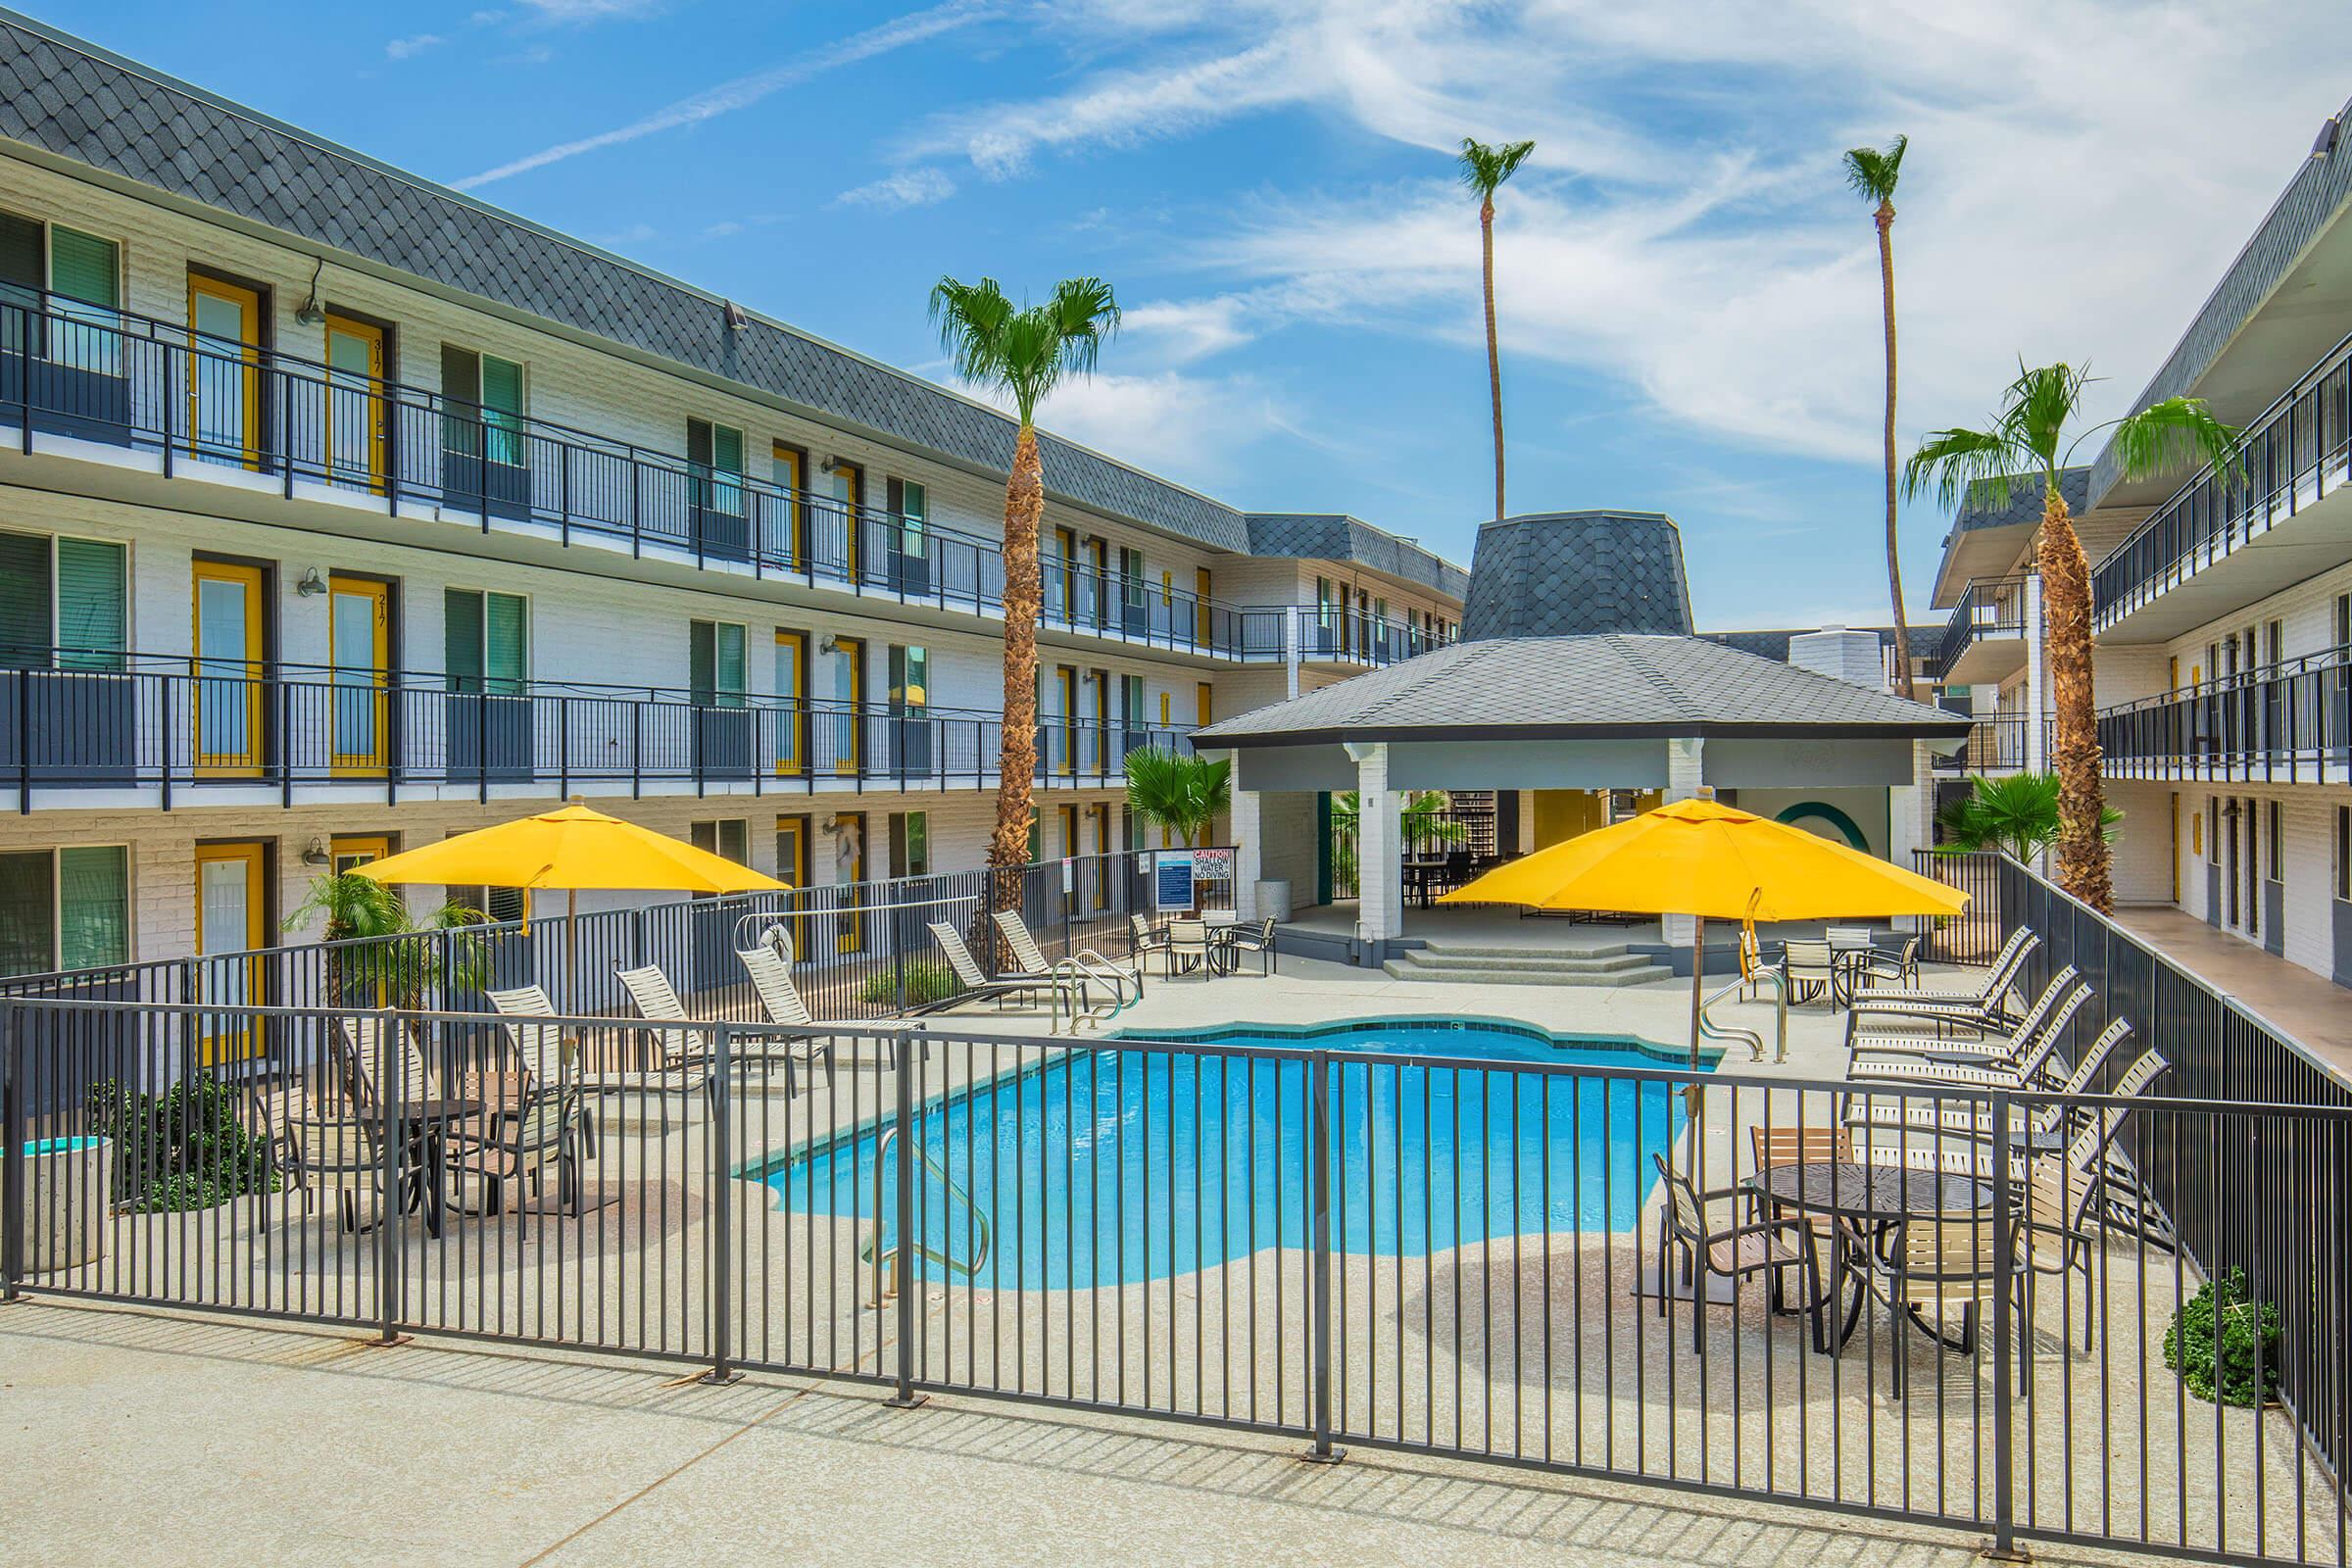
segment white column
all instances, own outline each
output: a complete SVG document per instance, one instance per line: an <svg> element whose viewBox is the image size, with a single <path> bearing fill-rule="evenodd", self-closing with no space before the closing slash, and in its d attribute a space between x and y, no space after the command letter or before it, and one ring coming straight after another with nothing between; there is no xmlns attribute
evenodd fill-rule
<svg viewBox="0 0 2352 1568"><path fill-rule="evenodd" d="M1400 796L1389 786L1390 749L1386 743L1348 743L1345 749L1356 766L1359 808L1358 844L1359 926L1365 942L1381 943L1400 936L1403 916L1400 858Z"/></svg>
<svg viewBox="0 0 2352 1568"><path fill-rule="evenodd" d="M1246 923L1262 918L1257 906L1257 886L1262 877L1262 805L1260 793L1236 787L1231 792L1230 816L1233 842L1236 848L1235 886L1236 910ZM1241 763L1237 755L1237 771Z"/></svg>
<svg viewBox="0 0 2352 1568"><path fill-rule="evenodd" d="M1703 739L1685 738L1668 741L1666 785L1662 793L1664 801L1669 803L1696 797L1703 782ZM1662 918L1662 936L1669 946L1688 949L1694 945L1696 921L1690 915L1669 914Z"/></svg>
<svg viewBox="0 0 2352 1568"><path fill-rule="evenodd" d="M1300 620L1304 611L1300 606L1291 606L1283 618L1283 646L1286 670L1286 697L1293 700L1299 695L1301 655L1301 638Z"/></svg>
<svg viewBox="0 0 2352 1568"><path fill-rule="evenodd" d="M2037 572L2025 577L2023 621L2027 655L2024 752L2026 771L2042 772L2049 768L2044 747L2045 721L2048 701L2044 661L2044 631L2040 580Z"/></svg>

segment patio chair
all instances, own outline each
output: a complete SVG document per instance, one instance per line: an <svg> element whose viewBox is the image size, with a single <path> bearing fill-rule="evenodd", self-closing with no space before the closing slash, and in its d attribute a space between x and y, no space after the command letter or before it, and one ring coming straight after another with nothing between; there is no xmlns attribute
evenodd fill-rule
<svg viewBox="0 0 2352 1568"><path fill-rule="evenodd" d="M628 1038L637 1044L652 1043L651 1051L640 1052L632 1064L592 1072L581 1070L574 1077L586 1094L610 1097L675 1093L688 1098L700 1092L716 1109L716 1086L707 1027L631 1032ZM658 964L626 969L616 965L614 972L638 1016L652 1022L693 1024L665 973Z"/></svg>
<svg viewBox="0 0 2352 1568"><path fill-rule="evenodd" d="M382 1060L381 1031L383 1019L374 1013L340 1015L335 1020L346 1075L361 1108L375 1110L375 1075ZM412 1104L437 1098L434 1076L420 1045L404 1034L401 1052L401 1104Z"/></svg>
<svg viewBox="0 0 2352 1568"><path fill-rule="evenodd" d="M1142 972L1149 956L1154 952L1164 952L1167 944L1167 933L1164 928L1154 927L1141 913L1129 913L1130 939L1130 959L1138 973Z"/></svg>
<svg viewBox="0 0 2352 1568"><path fill-rule="evenodd" d="M1212 952L1206 920L1196 917L1181 917L1170 920L1168 956L1172 973L1189 973L1199 969L1204 976L1210 973Z"/></svg>
<svg viewBox="0 0 2352 1568"><path fill-rule="evenodd" d="M1255 924L1235 927L1226 935L1225 942L1229 954L1236 956L1247 953L1256 953L1261 958L1261 976L1271 975L1278 969L1278 957L1275 939L1276 920L1268 918Z"/></svg>
<svg viewBox="0 0 2352 1568"><path fill-rule="evenodd" d="M1005 939L1022 974L1049 974L1054 971L1054 963L1048 959L1018 911L1001 910L994 912L993 919ZM1129 1000L1126 988L1131 979L1135 988L1135 1000L1140 1000L1142 993L1142 975L1140 966L1131 971L1122 969L1111 959L1090 948L1079 950L1070 956L1089 968L1089 979L1096 978L1094 971L1099 969L1106 975L1113 990L1113 1000L1123 1006Z"/></svg>
<svg viewBox="0 0 2352 1568"><path fill-rule="evenodd" d="M791 976L790 949L782 944L764 942L752 949L735 951L750 978L767 1023L780 1027L816 1030L860 1029L867 1025L849 1021L821 1022L812 1016ZM788 1043L784 1054L787 1096L798 1093L796 1078L800 1067L813 1068L820 1059L824 1066L828 1090L836 1084L836 1063L833 1040L827 1035L813 1033ZM896 1066L895 1054L890 1064Z"/></svg>
<svg viewBox="0 0 2352 1568"><path fill-rule="evenodd" d="M1688 1177L1674 1170L1660 1152L1651 1155L1667 1195L1660 1211L1657 1255L1658 1314L1667 1315L1670 1253L1678 1252L1691 1283L1692 1348L1702 1356L1704 1348L1702 1306L1708 1275L1720 1275L1736 1282L1749 1275L1765 1272L1773 1310L1785 1309L1783 1275L1791 1267L1803 1269L1805 1307L1812 1320L1815 1348L1827 1349L1826 1323L1819 1270L1806 1227L1794 1218L1768 1217L1719 1230L1708 1229L1705 1202L1747 1196L1733 1188L1700 1195Z"/></svg>
<svg viewBox="0 0 2352 1568"><path fill-rule="evenodd" d="M1831 943L1824 939L1792 938L1786 940L1780 966L1789 1003L1795 1005L1818 998L1835 1000L1836 960Z"/></svg>
<svg viewBox="0 0 2352 1568"><path fill-rule="evenodd" d="M558 1200L563 1212L575 1217L584 1210L579 1165L585 1150L581 1088L577 1083L547 1081L527 1092L515 1115L491 1118L483 1132L452 1135L448 1161L454 1183L471 1176L481 1187L480 1199L473 1205L458 1204L462 1212L496 1216L506 1208L505 1187L510 1182L528 1186L534 1195L543 1195L543 1171L552 1161L558 1168Z"/></svg>
<svg viewBox="0 0 2352 1568"><path fill-rule="evenodd" d="M1982 1030L1998 1027L2007 1017L2011 990L2040 940L2029 929L2020 927L2011 936L1986 972L1984 983L1974 991L1929 991L1866 988L1854 997L1850 1005L1849 1031L1897 1019L1935 1026L1957 1025Z"/></svg>
<svg viewBox="0 0 2352 1568"><path fill-rule="evenodd" d="M2062 1152L2038 1153L2026 1160L2018 1202L2025 1226L2025 1260L2032 1274L2063 1276L2080 1268L2085 1349L2093 1348L2097 1324L2095 1291L2098 1231L2115 1220L2133 1227L2145 1223L2146 1197L2115 1138L2130 1117L2132 1106L2110 1102L2094 1108ZM2152 1049L2136 1058L2112 1088L2111 1099L2127 1102L2140 1096L2169 1069L2169 1062Z"/></svg>
<svg viewBox="0 0 2352 1568"><path fill-rule="evenodd" d="M524 987L487 991L483 994L501 1019L500 1027L528 1080L524 1092L557 1082L564 1077L568 1048L559 1023L531 1023L516 1020L554 1019L558 1012L543 987L535 984Z"/></svg>
<svg viewBox="0 0 2352 1568"><path fill-rule="evenodd" d="M1858 1001L1864 990L1855 985L1860 978L1873 977L1888 979L1901 989L1896 995L1917 994L1909 989L1918 983L1920 937L1913 935L1903 937L1892 951L1875 945L1852 951L1854 955L1846 959L1852 970L1848 977L1849 986L1855 986L1855 995L1848 1001Z"/></svg>
<svg viewBox="0 0 2352 1568"><path fill-rule="evenodd" d="M2015 1294L2021 1327L2016 1336L2022 1379L2030 1377L2032 1336L2022 1326L2030 1323L2027 1279L2013 1222L2004 1236L1986 1209L1916 1216L1908 1221L1873 1286L1889 1307L1894 1341L1889 1358L1891 1391L1898 1400L1903 1395L1907 1357L1901 1338L1903 1320L1910 1319L1937 1347L1973 1355L1978 1321L2005 1289ZM1961 1326L1958 1340L1946 1338L1943 1327L1955 1313Z"/></svg>
<svg viewBox="0 0 2352 1568"><path fill-rule="evenodd" d="M354 1095L337 1086L319 1085L324 1094L290 1093L285 1102L285 1146L291 1156L286 1168L288 1181L302 1192L304 1212L311 1212L319 1197L333 1194L343 1230L364 1234L381 1223L382 1122L379 1114L357 1103Z"/></svg>
<svg viewBox="0 0 2352 1568"><path fill-rule="evenodd" d="M2012 1032L1974 1038L1945 1038L1908 1034L1849 1033L1849 1077L1866 1072L1879 1076L1879 1066L1891 1060L1918 1059L2021 1069L2031 1056L2034 1068L2055 1047L2053 1016L2062 1027L2088 997L2090 987L2079 981L2071 964L2054 976ZM2020 1071L2020 1077L2030 1080L2031 1073Z"/></svg>
<svg viewBox="0 0 2352 1568"><path fill-rule="evenodd" d="M940 1010L979 999L1001 1002L1011 997L1029 997L1060 991L1067 998L1074 998L1081 1012L1087 1004L1085 988L1070 976L1010 974L992 978L986 974L955 927L947 922L930 922L927 926L965 990L951 998L915 1010L921 1012Z"/></svg>

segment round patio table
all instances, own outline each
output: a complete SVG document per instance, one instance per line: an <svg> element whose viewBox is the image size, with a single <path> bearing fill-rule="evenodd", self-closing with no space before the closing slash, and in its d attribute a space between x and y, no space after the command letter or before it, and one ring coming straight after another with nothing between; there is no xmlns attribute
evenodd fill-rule
<svg viewBox="0 0 2352 1568"><path fill-rule="evenodd" d="M447 1134L450 1124L480 1114L484 1106L479 1099L440 1098L406 1102L397 1108L396 1116L403 1126L403 1185L407 1190L406 1209L413 1211L422 1208L426 1233L437 1239L441 1233L447 1208L444 1188L447 1172Z"/></svg>
<svg viewBox="0 0 2352 1568"><path fill-rule="evenodd" d="M1980 1210L1991 1204L1993 1192L1984 1180L1958 1173L1839 1160L1784 1162L1747 1179L1747 1184L1779 1206L1838 1217L1854 1235L1832 1250L1829 1301L1836 1302L1843 1290L1848 1246L1870 1249L1910 1218ZM1859 1320L1863 1290L1858 1283L1855 1298L1845 1315L1837 1343L1840 1348L1851 1336Z"/></svg>

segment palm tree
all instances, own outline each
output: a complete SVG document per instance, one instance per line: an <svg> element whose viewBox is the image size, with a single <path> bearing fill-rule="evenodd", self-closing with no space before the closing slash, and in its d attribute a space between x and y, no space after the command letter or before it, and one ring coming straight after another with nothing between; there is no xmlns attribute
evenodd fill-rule
<svg viewBox="0 0 2352 1568"><path fill-rule="evenodd" d="M2055 842L2060 832L2060 782L2056 774L2024 772L1999 778L1975 776L1969 793L1952 802L1937 817L1946 841L1936 847L1939 855L1994 851L2029 864ZM2123 813L2110 808L2103 810L2102 836L2110 838Z"/></svg>
<svg viewBox="0 0 2352 1568"><path fill-rule="evenodd" d="M997 908L1016 908L1027 849L1036 750L1036 638L1041 600L1040 532L1043 505L1042 462L1034 423L1037 407L1066 376L1091 374L1101 346L1116 331L1121 316L1110 285L1092 276L1062 280L1043 304L1015 307L992 277L968 284L944 276L930 293L929 312L960 379L1003 392L1013 402L1018 424L1004 506L1003 711L997 817L989 855Z"/></svg>
<svg viewBox="0 0 2352 1568"><path fill-rule="evenodd" d="M1143 748L1129 754L1125 760L1128 807L1147 821L1165 826L1190 848L1196 847L1230 804L1230 760L1209 759L1159 748Z"/></svg>
<svg viewBox="0 0 2352 1568"><path fill-rule="evenodd" d="M2015 485L2039 483L2044 494L2036 560L2043 596L2045 662L2050 671L2059 796L2056 870L2060 886L2101 913L2112 906L2110 857L2102 830L2105 808L2095 718L2088 565L2061 492L2059 476L2084 439L2105 430L2120 478L2145 480L2191 462L2226 467L2237 463L2237 432L2214 416L2203 400L2174 396L2121 418L2067 435L2079 413L2087 371L2063 364L2028 369L2021 363L2021 374L2003 393L2001 406L1986 429L1951 428L1931 432L1904 466L1903 488L1907 497L1931 488L1947 511L1977 492L1992 506L2005 506Z"/></svg>
<svg viewBox="0 0 2352 1568"><path fill-rule="evenodd" d="M1896 446L1897 346L1890 230L1896 213L1891 201L1907 145L1907 136L1898 134L1886 150L1857 147L1844 153L1843 163L1850 186L1873 204L1880 257L1885 341L1886 378L1884 436L1886 508L1886 551L1894 627L1899 689L1907 699L1914 696L1908 630L1902 592L1897 544L1897 450Z"/></svg>
<svg viewBox="0 0 2352 1568"><path fill-rule="evenodd" d="M1459 173L1465 185L1478 196L1481 228L1485 321L1489 364L1494 462L1494 517L1499 518L1505 514L1504 486L1504 449L1494 276L1494 194L1535 149L1531 139L1491 147L1465 136L1459 156Z"/></svg>
<svg viewBox="0 0 2352 1568"><path fill-rule="evenodd" d="M455 901L446 902L420 921L395 889L351 870L316 877L302 903L283 918L282 928L290 933L304 927L314 915L322 916L328 1004L345 1005L368 1000L361 988L371 991L373 1004L412 1008L440 978L445 954L453 968L447 979L452 986L467 988L480 984L487 955L479 939L467 936L439 937L486 921L482 912Z"/></svg>

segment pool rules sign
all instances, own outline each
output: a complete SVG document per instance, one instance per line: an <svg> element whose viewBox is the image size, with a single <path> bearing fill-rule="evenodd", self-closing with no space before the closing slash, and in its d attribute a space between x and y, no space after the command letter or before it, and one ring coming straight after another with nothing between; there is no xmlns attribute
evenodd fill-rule
<svg viewBox="0 0 2352 1568"><path fill-rule="evenodd" d="M1234 853L1230 848L1156 853L1153 864L1154 909L1159 912L1190 911L1198 907L1200 884L1232 881Z"/></svg>

